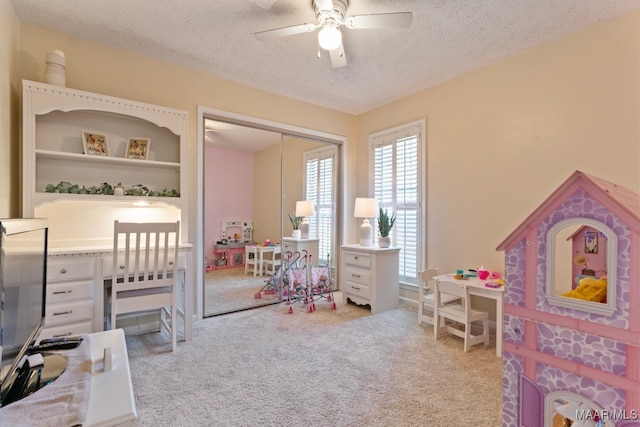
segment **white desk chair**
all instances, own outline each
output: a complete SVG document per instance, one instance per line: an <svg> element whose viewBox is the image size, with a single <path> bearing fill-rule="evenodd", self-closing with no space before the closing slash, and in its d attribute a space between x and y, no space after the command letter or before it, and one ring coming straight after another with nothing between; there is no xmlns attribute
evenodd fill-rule
<svg viewBox="0 0 640 427"><path fill-rule="evenodd" d="M258 250L256 245L246 245L245 248L245 274L249 272L252 267L254 276L258 276L261 266L260 266Z"/></svg>
<svg viewBox="0 0 640 427"><path fill-rule="evenodd" d="M271 274L276 273L277 267L281 266L282 262L282 247L279 245L273 247L273 251L271 253L271 258L266 258L262 260L264 272L267 274Z"/></svg>
<svg viewBox="0 0 640 427"><path fill-rule="evenodd" d="M109 299L111 308L110 329L116 329L116 319L118 314L139 312L160 309L161 331L163 326L171 335L172 351L176 351L177 313L177 271L180 222L170 223L122 223L116 220L114 224L114 243L112 281ZM119 265L119 253L123 253L124 261Z"/></svg>
<svg viewBox="0 0 640 427"><path fill-rule="evenodd" d="M489 344L489 334L488 313L478 310L472 308L470 302L470 296L468 287L464 284L452 281L440 280L436 284L434 312L434 333L435 339L438 339L442 332L447 332L464 339L464 351L467 352L472 345L483 343L487 347ZM456 296L461 299L461 303L446 305L442 303L443 299L449 295ZM478 335L474 335L471 330L472 323L478 321L482 321L482 334ZM463 330L457 328L458 324L462 324ZM447 319L455 323L447 323Z"/></svg>
<svg viewBox="0 0 640 427"><path fill-rule="evenodd" d="M439 275L437 268L429 268L431 269L422 270L420 274L419 295L418 322L421 326L424 321L432 325L434 324L433 316L434 302L433 284L434 277ZM460 298L453 295L442 295L442 304L447 305L460 302Z"/></svg>

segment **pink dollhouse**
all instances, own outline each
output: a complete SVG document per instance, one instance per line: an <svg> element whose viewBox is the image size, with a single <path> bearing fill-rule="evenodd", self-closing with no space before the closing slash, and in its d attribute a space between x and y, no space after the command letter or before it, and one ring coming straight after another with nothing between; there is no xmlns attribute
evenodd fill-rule
<svg viewBox="0 0 640 427"><path fill-rule="evenodd" d="M543 427L570 426L640 427L640 196L633 191L577 170L496 248L505 252L505 280L503 379L503 426ZM600 298L583 298L582 287L595 283L604 290Z"/></svg>

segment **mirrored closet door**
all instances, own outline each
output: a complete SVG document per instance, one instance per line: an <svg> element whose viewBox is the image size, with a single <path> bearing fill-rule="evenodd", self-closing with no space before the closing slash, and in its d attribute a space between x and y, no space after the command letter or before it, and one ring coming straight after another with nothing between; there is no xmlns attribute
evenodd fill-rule
<svg viewBox="0 0 640 427"><path fill-rule="evenodd" d="M276 281L282 276L276 273L288 259L288 252L296 250L299 242L313 241L316 249L308 261L315 263L329 263L336 249L338 174L338 145L243 124L230 123L214 117L204 119L203 224L203 240L205 263L203 291L203 317L209 317L280 302ZM307 217L309 234L305 239L294 238L289 214L295 215L296 202L307 200L313 203L314 213Z"/></svg>

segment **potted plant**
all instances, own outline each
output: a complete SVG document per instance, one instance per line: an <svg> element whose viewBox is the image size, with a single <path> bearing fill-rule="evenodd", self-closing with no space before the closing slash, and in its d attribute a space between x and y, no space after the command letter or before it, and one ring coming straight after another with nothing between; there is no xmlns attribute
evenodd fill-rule
<svg viewBox="0 0 640 427"><path fill-rule="evenodd" d="M296 216L294 211L294 213L293 213L288 214L288 215L292 225L293 230L292 235L293 238L300 238L301 236L300 226L303 220L303 217Z"/></svg>
<svg viewBox="0 0 640 427"><path fill-rule="evenodd" d="M378 246L382 248L390 247L390 239L389 234L394 224L396 219L395 215L389 216L386 210L383 211L382 208L379 208L378 224L380 235L378 239Z"/></svg>

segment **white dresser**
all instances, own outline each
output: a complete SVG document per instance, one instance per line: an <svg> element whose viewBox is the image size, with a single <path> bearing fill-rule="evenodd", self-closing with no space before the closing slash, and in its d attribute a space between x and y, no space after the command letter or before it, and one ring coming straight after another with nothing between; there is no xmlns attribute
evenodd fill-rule
<svg viewBox="0 0 640 427"><path fill-rule="evenodd" d="M400 248L396 247L388 248L381 248L374 246L367 247L356 244L351 245L342 245L341 250L341 255L339 279L339 288L343 293L344 303L348 300L360 305L370 304L372 315L399 307L399 256Z"/></svg>
<svg viewBox="0 0 640 427"><path fill-rule="evenodd" d="M311 261L313 263L317 263L319 258L318 259L319 245L319 239L300 239L288 237L284 237L282 241L282 252L284 257L287 257L287 252L294 254L298 251L303 255L306 250L308 254L312 256Z"/></svg>

